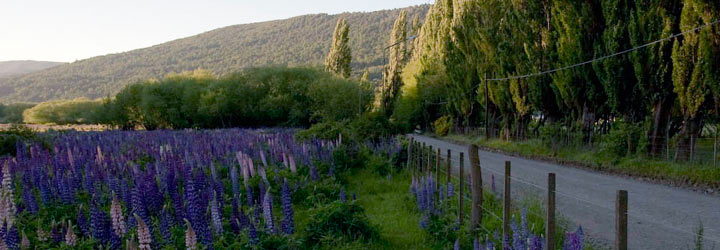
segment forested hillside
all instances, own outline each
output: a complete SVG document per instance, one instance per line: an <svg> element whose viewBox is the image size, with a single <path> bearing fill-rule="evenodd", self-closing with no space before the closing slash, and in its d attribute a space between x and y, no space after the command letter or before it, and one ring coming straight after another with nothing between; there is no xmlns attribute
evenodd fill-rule
<svg viewBox="0 0 720 250"><path fill-rule="evenodd" d="M0 62L0 78L20 75L46 69L60 65L65 64L61 62L33 61L31 60L23 60L21 61L4 61Z"/></svg>
<svg viewBox="0 0 720 250"><path fill-rule="evenodd" d="M350 28L350 42L353 55L352 60L353 75L360 76L364 69L370 69L372 78L380 78L380 66L383 62L384 53L383 48L388 45L389 33L400 9L363 13L347 13L336 15L321 14L301 16L284 20L230 26L147 48L127 52L96 57L34 73L0 80L0 102L8 103L19 102L35 102L56 99L72 99L80 97L97 98L115 94L128 84L151 78L161 78L170 72L181 72L199 69L209 70L219 75L223 75L246 68L267 65L285 65L289 66L322 64L331 44L333 30L340 16L345 17ZM419 16L423 20L428 5L405 8L409 17Z"/></svg>

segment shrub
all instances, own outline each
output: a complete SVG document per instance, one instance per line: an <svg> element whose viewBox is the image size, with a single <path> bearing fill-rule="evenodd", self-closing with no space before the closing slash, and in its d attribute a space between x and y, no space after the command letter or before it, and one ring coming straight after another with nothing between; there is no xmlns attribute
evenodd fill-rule
<svg viewBox="0 0 720 250"><path fill-rule="evenodd" d="M637 125L625 121L619 120L614 125L609 133L603 137L601 145L601 151L609 153L616 156L624 156L632 154L638 146L639 144L642 133L642 129Z"/></svg>
<svg viewBox="0 0 720 250"><path fill-rule="evenodd" d="M307 226L304 231L305 243L310 246L314 246L323 241L324 238L331 237L344 237L348 239L369 242L374 241L379 239L379 231L375 226L371 225L362 207L353 202L344 202L337 201L315 209L314 213L311 217Z"/></svg>
<svg viewBox="0 0 720 250"><path fill-rule="evenodd" d="M433 124L434 131L436 135L442 136L446 136L450 131L453 125L453 121L452 117L448 116L443 116L435 121Z"/></svg>
<svg viewBox="0 0 720 250"><path fill-rule="evenodd" d="M38 140L34 132L28 128L24 126L12 126L6 131L0 132L0 156L5 156L9 155L16 156L17 150L17 144L25 141L34 140Z"/></svg>

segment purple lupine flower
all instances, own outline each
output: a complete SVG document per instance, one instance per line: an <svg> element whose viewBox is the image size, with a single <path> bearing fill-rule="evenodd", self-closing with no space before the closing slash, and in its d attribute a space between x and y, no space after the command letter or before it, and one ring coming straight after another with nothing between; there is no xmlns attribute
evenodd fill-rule
<svg viewBox="0 0 720 250"><path fill-rule="evenodd" d="M60 225L53 225L51 229L51 238L52 238L54 243L59 243L63 241L64 237L64 235L62 231L62 226Z"/></svg>
<svg viewBox="0 0 720 250"><path fill-rule="evenodd" d="M427 229L429 224L429 219L427 215L422 215L422 216L419 223L421 228L423 229Z"/></svg>
<svg viewBox="0 0 720 250"><path fill-rule="evenodd" d="M528 238L529 240L530 232L528 220L528 213L527 207L523 206L521 212L521 237L523 241L527 242Z"/></svg>
<svg viewBox="0 0 720 250"><path fill-rule="evenodd" d="M171 193L171 196L175 214L175 218L177 222L182 222L182 221L185 217L185 212L184 214L185 209L183 200L182 195L178 192L176 191Z"/></svg>
<svg viewBox="0 0 720 250"><path fill-rule="evenodd" d="M199 194L199 190L196 189L195 182L192 178L189 178L186 183L186 196L187 204L186 206L187 210L186 214L194 229L204 245L209 246L212 242L212 235L208 229L207 221L205 215L205 209L201 204Z"/></svg>
<svg viewBox="0 0 720 250"><path fill-rule="evenodd" d="M91 234L90 233L87 216L86 216L84 211L82 208L82 204L77 212L76 221L81 237L82 236L88 236Z"/></svg>
<svg viewBox="0 0 720 250"><path fill-rule="evenodd" d="M160 243L159 246L169 245L171 238L171 227L173 223L173 220L170 214L170 212L167 206L165 206L162 213L159 216L159 225L160 239L156 242Z"/></svg>
<svg viewBox="0 0 720 250"><path fill-rule="evenodd" d="M37 204L35 196L29 188L30 187L25 187L27 188L23 188L23 193L22 197L28 212L32 214L36 214L38 211L38 204Z"/></svg>
<svg viewBox="0 0 720 250"><path fill-rule="evenodd" d="M107 214L101 210L99 208L96 202L92 202L90 209L90 230L92 237L96 239L103 244L107 243L109 239L108 229L110 228L106 222L110 220L107 218Z"/></svg>
<svg viewBox="0 0 720 250"><path fill-rule="evenodd" d="M259 239L258 236L254 223L250 222L249 225L248 235L250 240L251 245L255 245L259 243Z"/></svg>
<svg viewBox="0 0 720 250"><path fill-rule="evenodd" d="M234 234L238 234L239 233L241 229L239 219L240 215L239 208L239 202L237 198L238 197L233 197L232 204L232 209L230 219L230 225L231 229Z"/></svg>
<svg viewBox="0 0 720 250"><path fill-rule="evenodd" d="M493 242L488 240L487 242L486 240L486 249L491 250L495 250L495 248Z"/></svg>
<svg viewBox="0 0 720 250"><path fill-rule="evenodd" d="M284 218L283 217L282 228L284 234L290 235L294 233L294 227L293 210L291 198L291 192L287 180L285 180L282 187L282 202Z"/></svg>
<svg viewBox="0 0 720 250"><path fill-rule="evenodd" d="M149 221L149 217L146 211L145 200L142 194L140 182L132 189L131 198L131 205L130 214L136 214L145 221ZM128 222L129 228L135 227L137 223L133 216L129 216Z"/></svg>
<svg viewBox="0 0 720 250"><path fill-rule="evenodd" d="M462 249L460 247L460 242L459 238L457 238L454 244L454 248L452 249L457 250L458 250Z"/></svg>
<svg viewBox="0 0 720 250"><path fill-rule="evenodd" d="M544 241L543 238L539 237L533 235L533 236L530 237L530 243L529 250L542 250L544 249L543 242Z"/></svg>
<svg viewBox="0 0 720 250"><path fill-rule="evenodd" d="M507 234L503 234L502 243L503 250L511 250L512 248L511 243Z"/></svg>
<svg viewBox="0 0 720 250"><path fill-rule="evenodd" d="M513 233L512 237L512 241L513 249L526 249L526 245L527 241L526 240L523 236L521 231L518 226L513 215L513 219L510 226L511 226L512 232Z"/></svg>
<svg viewBox="0 0 720 250"><path fill-rule="evenodd" d="M230 175L232 186L233 196L238 196L240 195L239 190L238 175L236 166L232 166L230 170Z"/></svg>
<svg viewBox="0 0 720 250"><path fill-rule="evenodd" d="M246 186L246 195L249 208L254 206L253 201L254 201L254 197L252 189L252 187L248 186Z"/></svg>
<svg viewBox="0 0 720 250"><path fill-rule="evenodd" d="M260 205L264 205L263 203L265 199L264 200L264 196L266 193L265 183L261 181L258 185L259 191L259 197L258 201L260 202Z"/></svg>
<svg viewBox="0 0 720 250"><path fill-rule="evenodd" d="M584 234L581 227L580 226L576 232L570 232L566 234L566 237L563 245L563 249L566 250L582 250L584 246L583 240L584 236Z"/></svg>
<svg viewBox="0 0 720 250"><path fill-rule="evenodd" d="M222 234L223 230L222 225L222 216L218 206L217 197L217 193L213 193L213 198L210 205L211 214L214 230L215 228L215 233L218 235Z"/></svg>
<svg viewBox="0 0 720 250"><path fill-rule="evenodd" d="M452 182L448 182L447 187L447 198L449 198L454 196L454 187Z"/></svg>
<svg viewBox="0 0 720 250"><path fill-rule="evenodd" d="M346 197L346 193L344 188L342 188L339 194L339 198L341 202L345 202L347 201Z"/></svg>
<svg viewBox="0 0 720 250"><path fill-rule="evenodd" d="M319 175L317 171L317 168L311 165L310 167L309 165L310 171L310 176L311 180L316 181L320 179Z"/></svg>
<svg viewBox="0 0 720 250"><path fill-rule="evenodd" d="M353 201L357 200L357 196L355 192L353 192L352 197L353 197Z"/></svg>
<svg viewBox="0 0 720 250"><path fill-rule="evenodd" d="M20 236L18 231L15 225L11 225L5 236L4 240L6 245L8 249L19 249L20 240Z"/></svg>
<svg viewBox="0 0 720 250"><path fill-rule="evenodd" d="M483 250L483 247L482 247L478 238L475 238L473 242L473 250Z"/></svg>
<svg viewBox="0 0 720 250"><path fill-rule="evenodd" d="M265 220L265 226L267 230L271 233L276 233L273 220L272 209L272 196L270 192L269 193L269 189L264 196L263 207L263 216Z"/></svg>

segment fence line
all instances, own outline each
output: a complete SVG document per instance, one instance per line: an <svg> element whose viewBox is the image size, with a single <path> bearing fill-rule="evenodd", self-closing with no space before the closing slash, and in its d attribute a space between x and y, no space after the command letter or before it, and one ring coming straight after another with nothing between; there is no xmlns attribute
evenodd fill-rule
<svg viewBox="0 0 720 250"><path fill-rule="evenodd" d="M624 206L625 212L620 211L623 207L622 202L624 193L624 198L627 198L627 191L623 191L616 194L617 198L615 208L588 200L574 195L559 191L553 190L554 194L580 202L585 204L589 207L595 207L612 212L616 213L616 223L626 223L628 218L639 221L649 222L662 228L669 229L675 232L679 232L692 237L700 237L697 233L661 222L658 222L645 216L632 212L627 212L627 205ZM451 158L446 157L439 153L435 154L414 153L415 157L422 157L427 159L408 159L408 162L415 162L421 164L424 162L435 162L434 166L427 166L419 169L414 167L415 173L434 173L438 182L441 181L441 174L446 175L448 180L453 180L462 184L464 180L458 177L459 173L457 168L451 168L446 166L449 164L454 165L464 162L458 159L454 159L460 154L452 155L449 149L448 154ZM548 187L543 186L532 182L528 180L511 175L508 179L512 180L508 184L512 181L526 185L545 193L549 195ZM469 201L470 204L476 204L470 197L473 193L478 191L460 184L454 193L462 194L463 189L468 188L467 195L458 195L460 204L462 204L462 200ZM616 246L616 249L622 249L624 243L627 248L627 240L622 244L623 237L627 237L627 229L622 231L623 225L618 224L615 229L617 244L621 245L620 247ZM487 170L492 173L493 179L496 173L502 179L506 174L491 168L482 168L482 164L474 165L469 164L468 167L473 168L478 168L481 170ZM501 221L506 221L503 217L489 210L484 205L479 207L479 213L483 214L487 214ZM720 244L720 239L704 234L702 238L716 244ZM542 215L528 209L533 215L541 218L546 217L546 226L550 219L550 214ZM418 152L428 152L419 143L415 143L410 147L418 147ZM482 190L490 185L494 185L494 183L482 183L482 180L478 180L482 185L479 190ZM463 223L464 217L462 211L458 211L458 222ZM471 180L466 184L471 187L476 180ZM542 204L541 209L547 211L548 208ZM552 206L557 207L553 196ZM460 205L459 209L463 210L466 208ZM708 231L715 232L715 230L709 229L704 229ZM492 192L496 197L499 194ZM444 163L446 167L441 167ZM555 180L554 175L551 179ZM548 206L551 200L548 200ZM449 173L446 169L450 169ZM483 226L480 222L479 226ZM623 226L627 228L627 224ZM549 180L548 185L551 185ZM558 210L552 209L557 212Z"/></svg>

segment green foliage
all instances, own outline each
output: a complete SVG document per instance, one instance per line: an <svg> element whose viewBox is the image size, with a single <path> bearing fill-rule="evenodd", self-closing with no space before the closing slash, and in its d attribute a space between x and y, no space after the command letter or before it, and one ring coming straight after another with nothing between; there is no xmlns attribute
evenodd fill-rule
<svg viewBox="0 0 720 250"><path fill-rule="evenodd" d="M247 127L282 126L305 127L315 122L326 121L338 121L358 116L369 105L371 93L367 86L357 81L341 79L315 68L297 68L270 67L250 69L225 77L218 78L206 71L198 71L181 74L174 74L160 80L152 80L129 86L122 91L103 108L111 115L107 122L129 130L139 126L149 129L214 128L223 127Z"/></svg>
<svg viewBox="0 0 720 250"><path fill-rule="evenodd" d="M601 150L616 156L627 156L636 151L643 132L642 128L630 122L624 121L617 121L614 125L610 132L607 135L603 136L603 140L601 146Z"/></svg>
<svg viewBox="0 0 720 250"><path fill-rule="evenodd" d="M370 79L380 79L383 59L386 55L382 48L388 45L390 32L394 21L401 9L370 12L344 13L335 15L319 14L299 16L290 19L230 26L146 48L127 52L95 57L21 76L0 79L0 101L7 103L12 102L37 102L55 99L70 99L85 97L92 99L115 95L127 85L146 79L159 79L172 72L192 71L198 69L209 70L220 76L225 76L242 69L272 65L300 66L305 65L322 65L330 48L333 33L338 17L343 16L352 28L348 35L353 61L350 66L359 78L364 69L370 70ZM424 17L428 9L428 5L404 8L410 16Z"/></svg>
<svg viewBox="0 0 720 250"><path fill-rule="evenodd" d="M389 63L383 73L383 80L375 98L375 108L388 114L391 114L394 103L402 86L401 71L406 62L407 56L407 11L401 11L398 16L393 26L393 29L390 35L390 47L388 48L389 56Z"/></svg>
<svg viewBox="0 0 720 250"><path fill-rule="evenodd" d="M434 130L435 134L436 134L440 136L445 136L449 133L453 126L453 122L452 117L447 116L443 116L434 122L433 125Z"/></svg>
<svg viewBox="0 0 720 250"><path fill-rule="evenodd" d="M15 156L17 152L17 144L32 141L40 141L34 132L27 127L23 126L13 125L9 129L4 131L0 131L0 156Z"/></svg>
<svg viewBox="0 0 720 250"><path fill-rule="evenodd" d="M0 104L0 123L12 123L14 124L23 123L23 112L26 110L31 108L35 106L35 104L19 103L14 104L7 104L9 105Z"/></svg>
<svg viewBox="0 0 720 250"><path fill-rule="evenodd" d="M325 61L325 69L328 71L345 78L350 77L352 71L350 66L352 59L352 54L349 42L349 27L345 18L339 18L335 30L333 34L332 45Z"/></svg>
<svg viewBox="0 0 720 250"><path fill-rule="evenodd" d="M338 237L353 240L361 240L367 242L375 241L379 239L379 233L377 227L370 224L363 208L354 202L344 202L336 201L323 206L316 208L308 224L303 233L305 237L305 243L311 247L316 245L329 238Z"/></svg>
<svg viewBox="0 0 720 250"><path fill-rule="evenodd" d="M63 100L43 102L23 111L23 122L29 124L56 124L60 125L73 124L93 124L102 123L105 114L102 110L103 104L103 100L90 100L81 98L77 99L64 101Z"/></svg>

